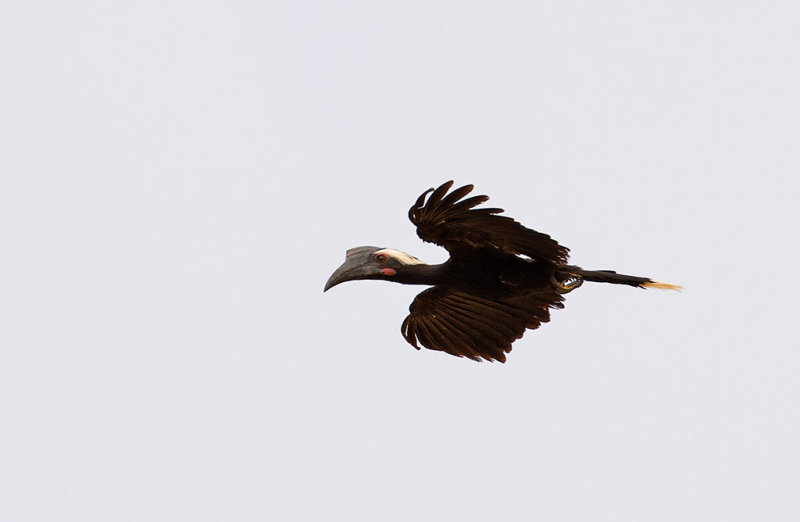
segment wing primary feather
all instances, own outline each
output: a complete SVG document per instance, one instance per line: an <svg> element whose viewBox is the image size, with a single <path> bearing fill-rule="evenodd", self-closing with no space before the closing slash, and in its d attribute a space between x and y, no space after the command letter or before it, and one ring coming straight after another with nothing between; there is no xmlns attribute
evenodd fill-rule
<svg viewBox="0 0 800 522"><path fill-rule="evenodd" d="M495 317L517 317L521 318L523 315L518 308L505 305L499 302L486 299L477 299L465 294L453 294L447 303L462 309L471 309L478 308L483 312L490 313Z"/></svg>
<svg viewBox="0 0 800 522"><path fill-rule="evenodd" d="M480 204L489 200L489 197L484 195L477 196L474 196L459 202L453 205L442 213L442 217L452 217L467 211ZM485 209L475 209L474 212L480 211ZM501 212L502 212L502 209L496 209Z"/></svg>
<svg viewBox="0 0 800 522"><path fill-rule="evenodd" d="M423 345L429 348L435 345L430 338L429 333L427 327L426 321L422 320L416 323L417 328L415 330L416 334L420 341Z"/></svg>
<svg viewBox="0 0 800 522"><path fill-rule="evenodd" d="M507 315L503 316L493 316L491 321L487 321L485 316L476 311L468 310L458 307L453 307L454 312L459 313L470 319L500 331L506 338L515 338L519 335L518 331L524 328L524 321L522 321ZM517 322L516 329L508 323L511 321Z"/></svg>
<svg viewBox="0 0 800 522"><path fill-rule="evenodd" d="M456 313L469 314L470 316L483 323L492 324L496 322L506 322L510 320L516 320L523 323L521 318L497 309L480 302L471 302L457 301L450 298L441 305L447 307Z"/></svg>
<svg viewBox="0 0 800 522"><path fill-rule="evenodd" d="M498 332L490 328L479 328L478 324L469 321L469 318L462 315L454 315L451 320L453 325L458 327L472 338L493 344L500 344L506 342L506 339ZM482 323L481 326L490 326L485 323Z"/></svg>
<svg viewBox="0 0 800 522"><path fill-rule="evenodd" d="M451 324L462 336L478 345L480 340L480 345L490 348L500 345L508 344L509 340L495 337L491 334L478 329L464 320L458 314L448 314L448 319Z"/></svg>
<svg viewBox="0 0 800 522"><path fill-rule="evenodd" d="M424 211L426 215L431 217L435 215L442 202L442 198L453 184L452 179L437 188L433 191L424 207Z"/></svg>
<svg viewBox="0 0 800 522"><path fill-rule="evenodd" d="M416 225L420 220L420 211L422 210L425 200L426 196L434 190L434 188L430 188L419 196L414 205L409 210L408 216L411 222Z"/></svg>
<svg viewBox="0 0 800 522"><path fill-rule="evenodd" d="M417 343L416 336L413 319L410 314L404 321L401 327L401 333L408 343L418 350L420 349Z"/></svg>
<svg viewBox="0 0 800 522"><path fill-rule="evenodd" d="M485 214L490 215L498 214L504 212L504 209L494 207L492 208L487 208L473 209L472 212L474 212L476 216L481 216ZM496 216L504 221L509 222L514 222L513 218L506 216ZM489 199L487 196L485 201Z"/></svg>
<svg viewBox="0 0 800 522"><path fill-rule="evenodd" d="M480 305L486 306L488 308L493 308L508 315L524 320L526 318L526 314L520 309L498 301L484 300L477 300L466 294L458 293L452 295L452 301L455 303L461 303L467 306L476 302Z"/></svg>
<svg viewBox="0 0 800 522"><path fill-rule="evenodd" d="M461 311L469 311L469 316L483 321L490 316L498 326L503 325L514 330L514 338L520 338L526 329L537 329L541 324L550 321L549 307L564 308L559 296L550 296L550 300L531 295L523 296L525 300L513 305L491 300L480 300L462 293L448 300L447 305Z"/></svg>
<svg viewBox="0 0 800 522"><path fill-rule="evenodd" d="M437 350L444 351L452 355L460 356L464 356L463 350L459 350L457 345L453 343L453 340L444 335L441 327L435 319L432 319L430 324L424 324L424 327L432 339L431 348Z"/></svg>
<svg viewBox="0 0 800 522"><path fill-rule="evenodd" d="M454 303L447 303L447 308L455 313L458 313L464 315L472 320L489 325L500 325L505 326L511 321L515 321L521 325L523 322L511 316L504 314L495 313L489 310L483 310L479 311L465 308Z"/></svg>
<svg viewBox="0 0 800 522"><path fill-rule="evenodd" d="M456 348L470 358L481 357L476 345L476 338L468 334L457 326L454 321L454 315L441 310L432 320L442 332L445 335L458 342Z"/></svg>
<svg viewBox="0 0 800 522"><path fill-rule="evenodd" d="M474 188L473 184L469 184L454 190L443 198L441 205L448 208L471 192Z"/></svg>

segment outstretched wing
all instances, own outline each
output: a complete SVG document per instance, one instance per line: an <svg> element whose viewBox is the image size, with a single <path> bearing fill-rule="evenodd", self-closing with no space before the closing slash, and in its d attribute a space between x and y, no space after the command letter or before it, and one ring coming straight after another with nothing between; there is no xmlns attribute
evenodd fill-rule
<svg viewBox="0 0 800 522"><path fill-rule="evenodd" d="M409 218L417 228L418 236L425 241L441 245L453 254L464 248L481 248L494 247L513 255L524 255L537 260L546 260L556 264L564 264L568 257L569 249L560 245L548 235L529 229L509 217L496 215L504 211L498 208L473 208L489 199L487 195L474 196L464 199L473 189L473 185L466 185L448 193L454 182L449 181L435 189L430 189L423 193L409 211Z"/></svg>
<svg viewBox="0 0 800 522"><path fill-rule="evenodd" d="M562 298L554 292L548 294L533 292L500 299L488 299L437 286L421 292L410 305L410 314L404 321L401 328L404 338L415 348L420 349L419 344L429 349L443 351L453 355L478 360L484 359L505 362L506 353L510 352L512 342L522 337L526 329L534 329L549 321L549 308L563 308Z"/></svg>

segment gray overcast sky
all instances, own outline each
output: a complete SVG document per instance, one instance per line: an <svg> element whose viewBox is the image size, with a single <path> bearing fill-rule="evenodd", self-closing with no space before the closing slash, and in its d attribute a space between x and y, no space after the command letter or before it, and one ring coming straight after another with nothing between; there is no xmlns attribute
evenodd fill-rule
<svg viewBox="0 0 800 522"><path fill-rule="evenodd" d="M545 520L549 521L800 520L797 293L800 102L800 11L795 2L110 2L5 2L0 10L0 521L264 521ZM374 282L349 283L323 295L321 287L352 245L397 247L432 263L445 259L444 250L419 242L405 212L420 192L447 179L473 184L521 223L552 235L572 249L572 261L587 268L612 269L684 284L683 294L586 284L547 325L516 342L506 365L475 362L410 348L398 329L418 288Z"/></svg>

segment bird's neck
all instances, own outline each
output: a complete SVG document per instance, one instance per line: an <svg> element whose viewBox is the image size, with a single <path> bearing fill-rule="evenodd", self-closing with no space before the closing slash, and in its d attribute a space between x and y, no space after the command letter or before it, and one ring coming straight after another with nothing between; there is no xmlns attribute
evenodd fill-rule
<svg viewBox="0 0 800 522"><path fill-rule="evenodd" d="M391 279L403 284L436 285L442 282L445 271L444 264L431 265L423 263L408 265L397 271L397 275Z"/></svg>

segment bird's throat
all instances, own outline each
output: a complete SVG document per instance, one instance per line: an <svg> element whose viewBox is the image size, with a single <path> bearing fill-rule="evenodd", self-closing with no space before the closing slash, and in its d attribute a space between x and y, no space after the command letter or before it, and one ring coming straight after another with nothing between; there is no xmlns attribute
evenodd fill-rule
<svg viewBox="0 0 800 522"><path fill-rule="evenodd" d="M401 269L398 269L395 275L391 277L391 280L404 284L435 285L441 283L444 277L445 271L445 264L431 265L423 263L405 266Z"/></svg>

